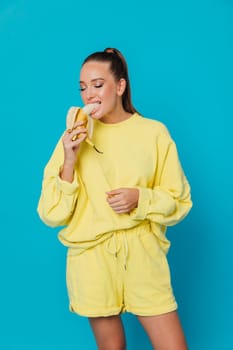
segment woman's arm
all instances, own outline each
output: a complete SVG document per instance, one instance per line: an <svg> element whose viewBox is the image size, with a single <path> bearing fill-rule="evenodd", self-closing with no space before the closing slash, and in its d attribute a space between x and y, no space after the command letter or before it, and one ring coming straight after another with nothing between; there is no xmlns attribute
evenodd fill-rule
<svg viewBox="0 0 233 350"><path fill-rule="evenodd" d="M42 189L37 210L42 221L48 225L53 227L67 224L73 213L77 200L80 188L77 171L75 170L75 166L81 142L86 138L86 129L82 128L78 128L70 132L69 130L65 132L61 139L59 141L45 169L42 185ZM75 141L71 139L76 135L81 133L84 134ZM79 122L74 126L82 126L83 122Z"/></svg>
<svg viewBox="0 0 233 350"><path fill-rule="evenodd" d="M163 132L158 138L157 142L155 175L154 176L154 183L152 187L142 187L138 186L135 188L120 188L107 192L107 202L117 214L129 213L134 220L143 220L148 219L151 221L167 226L174 225L183 219L188 213L192 206L190 194L190 187L181 167L175 144L170 137L166 129Z"/></svg>
<svg viewBox="0 0 233 350"><path fill-rule="evenodd" d="M54 227L63 225L67 224L72 213L77 199L79 186L76 173L72 171L73 181L69 182L64 179L60 177L61 172L64 162L64 155L62 143L62 140L60 140L57 145L53 153L51 158L45 168L43 177L42 188L37 210L40 217L43 222L50 226Z"/></svg>
<svg viewBox="0 0 233 350"><path fill-rule="evenodd" d="M192 204L189 184L185 176L180 163L175 143L171 139L168 134L164 133L159 136L157 146L157 152L158 158L153 188L148 188L138 187L139 191L138 207L132 212L132 217L136 220L142 220L147 219L166 226L170 226L174 225L183 219L187 215L191 208Z"/></svg>

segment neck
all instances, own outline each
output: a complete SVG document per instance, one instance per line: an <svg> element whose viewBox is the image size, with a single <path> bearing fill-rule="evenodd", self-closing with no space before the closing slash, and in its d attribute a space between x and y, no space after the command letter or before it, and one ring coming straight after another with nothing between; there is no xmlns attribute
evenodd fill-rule
<svg viewBox="0 0 233 350"><path fill-rule="evenodd" d="M103 123L110 124L118 123L127 119L131 117L133 115L130 113L125 111L122 106L121 107L115 108L114 111L110 112L100 119Z"/></svg>

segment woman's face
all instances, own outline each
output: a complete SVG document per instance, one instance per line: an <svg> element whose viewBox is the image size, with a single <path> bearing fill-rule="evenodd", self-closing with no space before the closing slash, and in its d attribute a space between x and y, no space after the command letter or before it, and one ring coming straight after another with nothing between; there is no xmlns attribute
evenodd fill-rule
<svg viewBox="0 0 233 350"><path fill-rule="evenodd" d="M110 71L108 62L103 62L89 61L83 65L80 74L80 86L81 96L84 104L94 103L98 103L100 105L94 109L91 115L94 119L100 119L107 115L113 114L122 103L121 97L124 91L125 87L125 83L124 78L117 82L113 75Z"/></svg>

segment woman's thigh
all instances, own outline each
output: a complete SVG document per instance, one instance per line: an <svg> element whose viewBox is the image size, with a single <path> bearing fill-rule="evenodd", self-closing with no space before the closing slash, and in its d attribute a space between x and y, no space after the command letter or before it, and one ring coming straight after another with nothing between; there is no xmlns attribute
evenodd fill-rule
<svg viewBox="0 0 233 350"><path fill-rule="evenodd" d="M120 316L116 315L117 316L101 317L90 317L89 319L96 341L99 350L126 350L126 343L123 325Z"/></svg>
<svg viewBox="0 0 233 350"><path fill-rule="evenodd" d="M179 318L177 312L173 311L168 313L156 316L137 316L140 322L148 335L150 339L154 349L159 350L187 350L187 346L184 335Z"/></svg>

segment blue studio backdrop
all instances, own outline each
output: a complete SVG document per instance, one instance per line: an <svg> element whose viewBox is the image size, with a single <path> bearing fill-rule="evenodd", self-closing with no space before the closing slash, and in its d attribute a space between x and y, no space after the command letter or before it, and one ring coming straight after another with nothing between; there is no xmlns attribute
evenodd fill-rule
<svg viewBox="0 0 233 350"><path fill-rule="evenodd" d="M179 312L189 345L189 350L233 350L232 321L233 301L232 222L232 155L233 85L233 2L229 0L173 0L135 2L122 0L112 3L108 1L42 0L0 0L0 97L1 201L0 220L1 242L0 267L1 271L0 304L0 349L9 350L73 349L92 350L97 348L87 320L69 312L65 280L66 249L57 240L58 229L47 228L39 219L36 209L40 193L43 169L53 149L65 126L65 115L70 105L81 105L78 87L79 70L82 60L90 53L110 46L119 48L128 60L133 100L136 107L144 116L160 120L166 124L177 144L181 161L192 188L193 208L188 217L180 224L167 230L172 244L168 257L171 268L174 290L179 306ZM123 320L125 326L129 350L151 350L148 339L134 316L125 313Z"/></svg>

